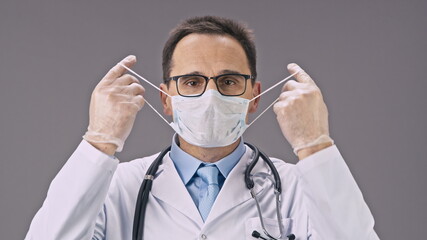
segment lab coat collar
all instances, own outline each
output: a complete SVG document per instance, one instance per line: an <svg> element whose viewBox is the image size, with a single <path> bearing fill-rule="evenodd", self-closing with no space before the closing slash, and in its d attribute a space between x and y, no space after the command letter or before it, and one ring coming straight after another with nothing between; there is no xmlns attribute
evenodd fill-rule
<svg viewBox="0 0 427 240"><path fill-rule="evenodd" d="M168 204L174 208L194 221L199 226L203 225L203 221L198 210L185 186L182 181L173 163L168 154L167 153L163 159L163 164L160 165L155 178L151 192L153 196L164 202Z"/></svg>
<svg viewBox="0 0 427 240"><path fill-rule="evenodd" d="M184 183L185 184L187 184L190 180L199 167L202 162L185 152L179 147L177 143L178 141L178 136L179 135L175 134L172 141L171 147L171 151L169 152L169 156L172 160L176 168L179 175Z"/></svg>

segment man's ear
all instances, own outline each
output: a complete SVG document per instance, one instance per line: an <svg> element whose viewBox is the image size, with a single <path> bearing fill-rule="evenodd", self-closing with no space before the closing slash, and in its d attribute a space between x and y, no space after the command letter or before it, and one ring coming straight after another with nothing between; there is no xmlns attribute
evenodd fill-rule
<svg viewBox="0 0 427 240"><path fill-rule="evenodd" d="M261 83L258 81L257 81L253 84L252 91L252 98L256 97L257 96L261 93ZM253 100L249 106L248 112L251 113L257 112L256 111L257 109L259 104L260 98L261 97L259 97L254 100Z"/></svg>
<svg viewBox="0 0 427 240"><path fill-rule="evenodd" d="M163 107L163 111L165 115L171 116L172 114L171 100L169 96L168 96L162 92L160 92L160 96ZM167 93L169 93L169 89L167 85L163 83L161 84L160 85L160 89L166 92Z"/></svg>

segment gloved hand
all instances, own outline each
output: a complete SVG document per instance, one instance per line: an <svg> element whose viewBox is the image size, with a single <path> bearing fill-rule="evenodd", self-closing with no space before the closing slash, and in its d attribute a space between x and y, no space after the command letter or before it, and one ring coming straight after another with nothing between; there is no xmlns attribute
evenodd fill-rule
<svg viewBox="0 0 427 240"><path fill-rule="evenodd" d="M112 68L110 70L98 84L95 88L91 96L90 109L89 113L90 117L88 129L83 138L94 146L98 143L114 144L117 148L116 152L122 151L124 143L130 133L138 111L143 107L144 101L143 94L145 90L134 76L128 74L124 74L127 70L120 64L123 64L128 67L132 67L136 62L136 56L130 55Z"/></svg>
<svg viewBox="0 0 427 240"><path fill-rule="evenodd" d="M274 106L274 111L277 115L277 119L283 134L294 150L296 156L300 150L316 146L320 144L328 143L333 144L333 140L329 137L328 116L328 112L320 90L310 76L296 64L288 64L288 71L292 74L300 70L295 76L297 81L293 80L288 81L283 87L278 101Z"/></svg>

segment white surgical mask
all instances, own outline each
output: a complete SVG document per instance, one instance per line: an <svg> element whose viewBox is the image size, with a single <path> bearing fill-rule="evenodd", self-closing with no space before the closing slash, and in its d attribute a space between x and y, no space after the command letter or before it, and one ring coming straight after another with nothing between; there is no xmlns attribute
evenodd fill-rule
<svg viewBox="0 0 427 240"><path fill-rule="evenodd" d="M190 144L202 147L218 147L227 146L233 143L240 138L247 127L246 118L249 104L249 100L244 98L224 96L215 90L209 90L198 97L194 97L172 96L173 122L170 124L177 134Z"/></svg>
<svg viewBox="0 0 427 240"><path fill-rule="evenodd" d="M165 94L172 98L173 122L169 123L149 102L145 101L162 119L172 127L179 136L192 145L209 148L212 147L221 147L230 145L239 139L248 127L251 125L275 103L278 99L271 104L249 124L246 123L246 119L249 103L294 76L297 72L282 80L252 99L248 99L237 97L224 96L215 90L208 90L198 97L171 96L135 72L124 65L122 66L141 79Z"/></svg>

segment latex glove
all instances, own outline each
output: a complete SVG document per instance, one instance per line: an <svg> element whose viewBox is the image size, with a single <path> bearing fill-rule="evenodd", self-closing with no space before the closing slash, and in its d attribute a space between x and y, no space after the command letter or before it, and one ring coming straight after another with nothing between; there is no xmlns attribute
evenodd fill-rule
<svg viewBox="0 0 427 240"><path fill-rule="evenodd" d="M329 137L328 116L328 112L320 90L310 76L296 64L288 64L288 71L292 74L300 70L295 76L297 81L293 80L288 81L283 87L278 101L274 106L274 111L276 114L279 125L284 136L294 149L294 152L297 156L299 151L305 148L312 147L324 143L329 142L333 144L333 140Z"/></svg>
<svg viewBox="0 0 427 240"><path fill-rule="evenodd" d="M126 69L120 65L121 63L131 68L136 62L136 56L130 55L114 66L97 85L92 93L89 113L90 117L88 129L83 138L93 145L93 143L109 143L117 146L117 152L122 151L124 143L131 131L138 111L143 107L144 101L143 94L145 90L134 76L125 73Z"/></svg>

